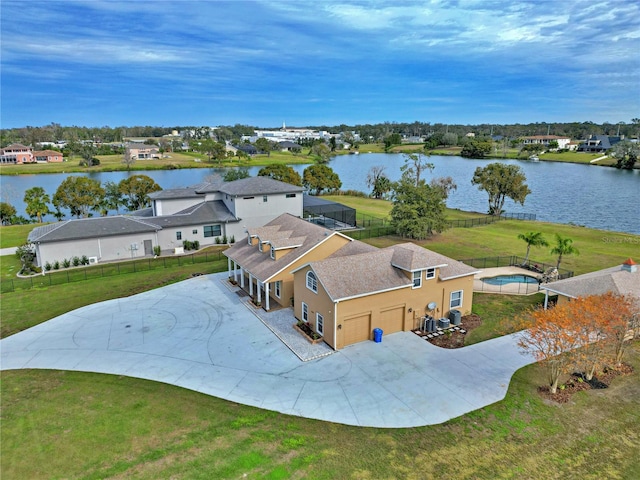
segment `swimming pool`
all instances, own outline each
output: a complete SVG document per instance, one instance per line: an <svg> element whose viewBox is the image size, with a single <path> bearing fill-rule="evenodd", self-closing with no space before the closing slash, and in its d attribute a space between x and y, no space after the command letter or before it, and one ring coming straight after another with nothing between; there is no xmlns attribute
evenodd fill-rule
<svg viewBox="0 0 640 480"><path fill-rule="evenodd" d="M524 275L499 275L499 276L487 278L483 278L482 282L486 284L500 286L508 284L516 283L523 284L538 284L538 279L530 276Z"/></svg>

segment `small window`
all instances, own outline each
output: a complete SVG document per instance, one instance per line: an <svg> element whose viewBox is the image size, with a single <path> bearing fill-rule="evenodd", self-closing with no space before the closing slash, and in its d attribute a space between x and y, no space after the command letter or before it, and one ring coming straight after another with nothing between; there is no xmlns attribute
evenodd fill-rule
<svg viewBox="0 0 640 480"><path fill-rule="evenodd" d="M422 271L415 271L417 272L413 272L413 288L419 288L421 287L422 275Z"/></svg>
<svg viewBox="0 0 640 480"><path fill-rule="evenodd" d="M176 232L176 239L178 240L182 240L182 235L181 231L177 231L179 232Z"/></svg>
<svg viewBox="0 0 640 480"><path fill-rule="evenodd" d="M248 235L248 240L247 238L248 245L252 245L252 236Z"/></svg>
<svg viewBox="0 0 640 480"><path fill-rule="evenodd" d="M193 229L192 232L192 234L197 235L198 231L197 229Z"/></svg>
<svg viewBox="0 0 640 480"><path fill-rule="evenodd" d="M277 298L281 298L281 291L282 281L276 281L275 284L274 291L275 295Z"/></svg>
<svg viewBox="0 0 640 480"><path fill-rule="evenodd" d="M265 243L259 240L258 244L258 248L260 252L262 252L264 247L263 246L264 244Z"/></svg>
<svg viewBox="0 0 640 480"><path fill-rule="evenodd" d="M243 197L244 200L254 199L256 197L250 196L248 197Z"/></svg>
<svg viewBox="0 0 640 480"><path fill-rule="evenodd" d="M321 314L317 313L316 314L316 330L318 334L323 335L323 317Z"/></svg>
<svg viewBox="0 0 640 480"><path fill-rule="evenodd" d="M268 200L268 196L267 195L263 195L263 202L265 202L265 204Z"/></svg>
<svg viewBox="0 0 640 480"><path fill-rule="evenodd" d="M286 198L295 198L296 196L296 194L294 193L288 193L290 194L286 194Z"/></svg>
<svg viewBox="0 0 640 480"><path fill-rule="evenodd" d="M426 279L430 279L435 278L435 268L430 268L426 270Z"/></svg>
<svg viewBox="0 0 640 480"><path fill-rule="evenodd" d="M457 308L461 306L462 304L463 295L463 291L461 290L459 291L455 291L451 293L450 298L450 308Z"/></svg>
<svg viewBox="0 0 640 480"><path fill-rule="evenodd" d="M303 321L308 323L308 305L305 303L303 301L301 306L302 308L302 319Z"/></svg>
<svg viewBox="0 0 640 480"><path fill-rule="evenodd" d="M275 260L275 250L273 246L273 244L270 248L270 257Z"/></svg>
<svg viewBox="0 0 640 480"><path fill-rule="evenodd" d="M316 293L317 293L317 278L313 272L314 271L308 271L306 277L306 282L307 288Z"/></svg>

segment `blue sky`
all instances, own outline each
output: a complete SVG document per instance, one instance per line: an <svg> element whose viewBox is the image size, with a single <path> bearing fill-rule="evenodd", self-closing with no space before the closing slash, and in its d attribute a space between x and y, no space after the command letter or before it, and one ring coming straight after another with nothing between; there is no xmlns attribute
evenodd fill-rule
<svg viewBox="0 0 640 480"><path fill-rule="evenodd" d="M640 3L630 0L467 0L439 0L415 2L269 0L263 1L76 1L1 0L1 124L3 128L51 124L92 126L151 125L155 126L241 124L271 127L285 123L292 126L401 122L459 123L464 124L590 121L615 123L640 117Z"/></svg>

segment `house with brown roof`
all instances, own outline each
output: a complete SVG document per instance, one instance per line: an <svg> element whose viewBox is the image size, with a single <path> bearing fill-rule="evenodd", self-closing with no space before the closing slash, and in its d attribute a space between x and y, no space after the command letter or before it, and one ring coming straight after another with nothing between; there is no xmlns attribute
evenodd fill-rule
<svg viewBox="0 0 640 480"><path fill-rule="evenodd" d="M570 301L572 299L594 295L599 295L611 292L615 294L629 296L637 298L640 306L640 270L634 260L629 258L621 265L612 267L541 285L540 289L545 291L545 309L548 305L548 299L550 295L558 295L558 304Z"/></svg>
<svg viewBox="0 0 640 480"><path fill-rule="evenodd" d="M31 147L20 144L12 144L0 150L0 164L17 164L38 163L63 162L63 155L61 152L52 150L39 150L34 151Z"/></svg>
<svg viewBox="0 0 640 480"><path fill-rule="evenodd" d="M423 317L428 314L439 317L447 316L451 310L458 310L463 315L471 312L473 289L473 276L477 270L447 257L410 243L406 243L380 249L290 215L282 215L263 227L249 230L247 240L236 244L225 252L229 260L229 276L268 310L274 307L292 305L295 317L309 324L312 330L323 336L325 342L335 349L372 338L373 329L380 328L387 334L415 329Z"/></svg>

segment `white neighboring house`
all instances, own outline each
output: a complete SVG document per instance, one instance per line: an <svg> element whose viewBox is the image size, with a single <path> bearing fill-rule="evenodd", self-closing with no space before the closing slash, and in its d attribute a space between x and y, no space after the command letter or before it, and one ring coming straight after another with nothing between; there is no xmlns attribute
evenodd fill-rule
<svg viewBox="0 0 640 480"><path fill-rule="evenodd" d="M564 137L552 135L539 135L535 136L520 137L524 145L537 144L543 145L544 148L548 149L551 141L557 141L558 145L557 149L566 149L572 140L568 137Z"/></svg>
<svg viewBox="0 0 640 480"><path fill-rule="evenodd" d="M28 241L34 245L39 266L76 257L87 256L92 263L122 260L154 255L154 247L158 246L165 254L183 246L184 241L198 241L201 247L214 245L224 237L240 239L245 237L247 228L262 226L285 212L298 217L303 216L303 188L265 177L251 177L230 182L203 183L192 187L158 191L149 195L152 201L152 207L128 215L75 219L38 227L29 232Z"/></svg>

